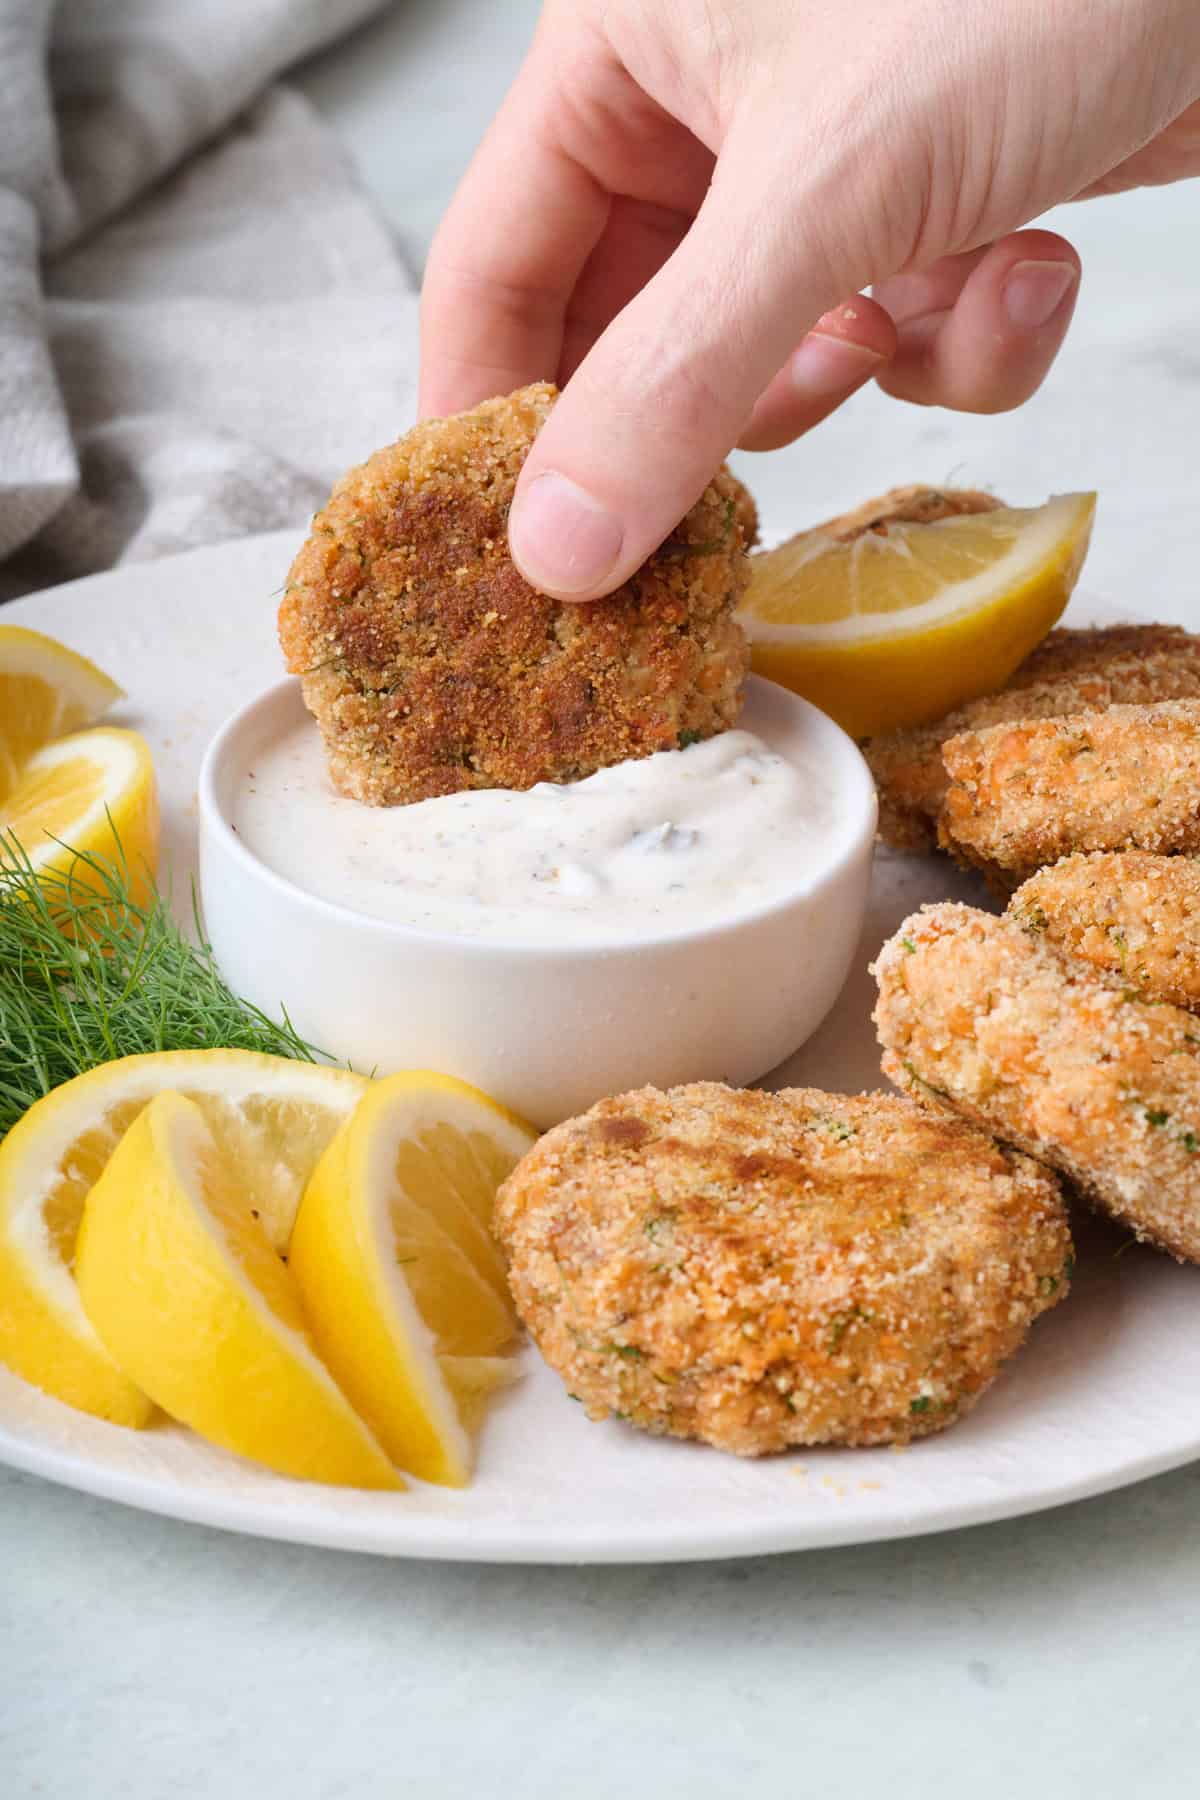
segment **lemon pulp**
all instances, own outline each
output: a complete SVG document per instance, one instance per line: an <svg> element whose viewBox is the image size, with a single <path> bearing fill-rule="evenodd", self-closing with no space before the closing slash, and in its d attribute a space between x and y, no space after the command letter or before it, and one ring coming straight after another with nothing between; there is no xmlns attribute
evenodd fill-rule
<svg viewBox="0 0 1200 1800"><path fill-rule="evenodd" d="M91 856L123 868L130 897L136 905L147 901L157 870L160 825L157 787L151 754L143 738L133 731L98 728L47 744L29 758L0 806L0 831L16 839L35 871L69 879L73 888L89 886L89 873L78 857ZM7 853L0 843L0 869Z"/></svg>
<svg viewBox="0 0 1200 1800"><path fill-rule="evenodd" d="M1086 555L1095 507L1094 493L1058 496L1037 509L998 507L929 520L889 517L846 534L821 526L751 558L751 579L739 613L750 639L754 669L814 701L856 738L937 718L970 698L1000 688L1061 615Z"/></svg>
<svg viewBox="0 0 1200 1800"><path fill-rule="evenodd" d="M384 1453L318 1358L307 1329L296 1283L268 1237L234 1160L222 1152L196 1103L167 1090L151 1100L125 1134L87 1199L77 1248L76 1275L84 1310L117 1364L161 1408L211 1441L294 1478L371 1488L403 1486Z"/></svg>
<svg viewBox="0 0 1200 1800"><path fill-rule="evenodd" d="M238 1169L242 1188L276 1251L285 1251L303 1188L318 1159L367 1086L365 1079L347 1072L243 1051L199 1050L130 1057L106 1064L62 1085L32 1107L0 1144L0 1360L36 1386L73 1406L119 1423L144 1425L152 1409L142 1390L122 1372L88 1320L71 1274L85 1201L129 1127L156 1093L176 1089L195 1101L222 1154Z"/></svg>
<svg viewBox="0 0 1200 1800"><path fill-rule="evenodd" d="M397 1464L423 1479L462 1486L471 1467L471 1434L490 1392L510 1378L511 1360L501 1355L517 1330L499 1255L489 1233L495 1189L536 1139L533 1131L479 1091L445 1076L416 1071L374 1083L319 1161L303 1197L288 1255L315 1341L331 1372Z"/></svg>
<svg viewBox="0 0 1200 1800"><path fill-rule="evenodd" d="M0 803L11 789L29 757L49 741L94 723L123 695L121 688L96 665L49 637L23 627L0 624Z"/></svg>

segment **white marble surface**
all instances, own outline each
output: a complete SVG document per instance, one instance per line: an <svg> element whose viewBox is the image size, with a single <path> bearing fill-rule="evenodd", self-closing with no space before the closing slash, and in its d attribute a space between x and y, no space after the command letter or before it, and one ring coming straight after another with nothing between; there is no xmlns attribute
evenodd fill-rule
<svg viewBox="0 0 1200 1800"><path fill-rule="evenodd" d="M63 1800L336 1800L361 1794L593 1799L810 1793L832 1800L964 1793L974 1800L1181 1796L1194 1790L1200 1665L1200 1464L1130 1490L1027 1520L923 1540L745 1563L656 1569L533 1570L390 1564L227 1537L139 1515L13 1475L0 1474L0 1794ZM808 445L746 467L775 531L919 472L986 480L1017 500L1085 484L1102 488L1091 585L1200 627L1191 562L1200 546L1192 464L1200 390L1198 187L1074 210L1065 224L1085 254L1085 282L1074 340L1035 405L1007 419L963 420L864 397ZM303 83L343 134L414 262L516 62L536 9L531 0L410 0L303 75Z"/></svg>

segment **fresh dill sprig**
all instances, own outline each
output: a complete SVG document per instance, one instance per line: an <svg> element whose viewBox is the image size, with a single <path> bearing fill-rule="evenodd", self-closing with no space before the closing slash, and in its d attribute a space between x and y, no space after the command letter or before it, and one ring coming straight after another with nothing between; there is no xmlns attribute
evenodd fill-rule
<svg viewBox="0 0 1200 1800"><path fill-rule="evenodd" d="M77 852L62 873L34 869L16 836L0 831L0 1139L33 1103L60 1084L100 1064L126 1055L179 1049L240 1048L311 1062L320 1055L294 1029L284 1012L279 1023L232 992L221 977L203 933L193 896L197 942L190 942L172 918L167 900L155 889L144 904L132 898L129 868L120 854L111 860Z"/></svg>

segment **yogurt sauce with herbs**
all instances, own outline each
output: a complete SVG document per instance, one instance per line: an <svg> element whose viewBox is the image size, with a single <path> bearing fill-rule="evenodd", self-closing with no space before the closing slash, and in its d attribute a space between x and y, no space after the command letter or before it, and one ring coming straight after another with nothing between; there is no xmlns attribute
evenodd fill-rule
<svg viewBox="0 0 1200 1800"><path fill-rule="evenodd" d="M688 747L609 767L571 785L539 784L526 791L475 790L392 808L373 808L336 795L329 782L319 733L306 722L259 752L236 797L233 820L243 843L269 867L305 891L362 914L447 935L535 943L634 942L744 915L803 886L806 869L823 862L822 844L836 828L835 793L815 754L809 766L782 757L749 732L734 729Z"/></svg>

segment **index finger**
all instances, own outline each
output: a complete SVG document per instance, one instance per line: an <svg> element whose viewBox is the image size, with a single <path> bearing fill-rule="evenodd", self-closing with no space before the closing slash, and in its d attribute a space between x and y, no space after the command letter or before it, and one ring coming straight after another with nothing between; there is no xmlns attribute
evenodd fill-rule
<svg viewBox="0 0 1200 1800"><path fill-rule="evenodd" d="M609 211L609 197L597 181L561 148L549 113L554 72L535 46L471 164L438 231L431 250L422 294L420 408L422 418L464 410L491 396L558 374L567 305L589 254L602 235Z"/></svg>

